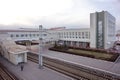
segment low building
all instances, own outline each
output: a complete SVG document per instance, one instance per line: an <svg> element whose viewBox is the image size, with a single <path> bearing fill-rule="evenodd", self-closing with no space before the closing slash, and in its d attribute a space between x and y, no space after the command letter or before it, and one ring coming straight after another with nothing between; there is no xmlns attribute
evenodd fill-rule
<svg viewBox="0 0 120 80"><path fill-rule="evenodd" d="M27 54L28 50L27 52L26 47L18 45L16 45L16 43L7 35L9 34L4 34L0 33L0 54L12 63L16 65L22 62L27 62Z"/></svg>

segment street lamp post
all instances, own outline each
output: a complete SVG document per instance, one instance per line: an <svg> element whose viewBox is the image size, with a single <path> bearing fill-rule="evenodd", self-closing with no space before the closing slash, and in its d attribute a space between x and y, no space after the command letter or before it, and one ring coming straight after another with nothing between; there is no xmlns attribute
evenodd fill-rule
<svg viewBox="0 0 120 80"><path fill-rule="evenodd" d="M42 25L39 25L39 67L40 69L43 68L43 62L42 49Z"/></svg>

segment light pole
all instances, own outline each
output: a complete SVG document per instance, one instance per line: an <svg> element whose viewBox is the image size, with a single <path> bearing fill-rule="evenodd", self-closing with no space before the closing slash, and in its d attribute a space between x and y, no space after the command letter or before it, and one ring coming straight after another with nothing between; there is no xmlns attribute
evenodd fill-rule
<svg viewBox="0 0 120 80"><path fill-rule="evenodd" d="M39 25L39 67L40 69L43 68L43 62L42 49L42 25Z"/></svg>

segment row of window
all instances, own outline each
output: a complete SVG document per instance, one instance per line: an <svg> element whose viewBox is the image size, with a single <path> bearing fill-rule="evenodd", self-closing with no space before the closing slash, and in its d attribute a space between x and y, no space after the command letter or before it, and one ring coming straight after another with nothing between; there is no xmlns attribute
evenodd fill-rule
<svg viewBox="0 0 120 80"><path fill-rule="evenodd" d="M89 39L90 37L90 32L61 32L63 33L59 33L59 37L62 38L82 38L85 39L83 38Z"/></svg>
<svg viewBox="0 0 120 80"><path fill-rule="evenodd" d="M88 32L62 32L60 33L59 31L59 35L79 35L83 34L81 35L88 34L90 33Z"/></svg>
<svg viewBox="0 0 120 80"><path fill-rule="evenodd" d="M79 38L86 39L90 39L90 32L59 32L58 34L59 38ZM12 34L9 36L14 37L39 37L39 34ZM44 35L44 37L48 35L46 34L42 34L43 37ZM57 34L56 33L56 35L57 35Z"/></svg>
<svg viewBox="0 0 120 80"><path fill-rule="evenodd" d="M14 34L16 35L11 34L10 37L39 37L39 34ZM47 36L47 34L42 34L42 36Z"/></svg>

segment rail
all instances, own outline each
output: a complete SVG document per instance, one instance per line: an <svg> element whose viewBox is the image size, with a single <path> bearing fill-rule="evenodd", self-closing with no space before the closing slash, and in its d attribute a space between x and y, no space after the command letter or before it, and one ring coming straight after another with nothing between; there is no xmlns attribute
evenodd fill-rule
<svg viewBox="0 0 120 80"><path fill-rule="evenodd" d="M69 73L71 74L67 74L67 75L77 79L79 79L79 77L81 77L85 79L96 80L120 80L120 76L116 75L112 73L110 73L107 71L102 71L98 69L97 71L97 69L93 69L90 67L91 68L87 67L86 67L82 65L72 64L68 62L55 59L46 57L43 57L43 65L45 65L47 67L52 66L52 70L53 69L60 72L65 73L63 74ZM34 54L28 54L28 57L29 61L31 57L31 60L34 60L32 61L37 63L38 59L37 60L38 55ZM33 56L30 56L31 55Z"/></svg>
<svg viewBox="0 0 120 80"><path fill-rule="evenodd" d="M49 68L61 73L71 77L77 80L90 80L84 77L80 76L79 76L69 71L65 70L61 67L60 66L60 65L52 63L49 63L52 61L50 61L44 57L43 60L43 65ZM27 56L28 60L34 61L32 62L38 63L38 59L36 58L39 56L35 56L31 55L33 56L29 55L28 54L28 58ZM58 66L59 66L59 67L58 68Z"/></svg>
<svg viewBox="0 0 120 80"><path fill-rule="evenodd" d="M19 80L15 75L10 72L0 63L0 80Z"/></svg>

